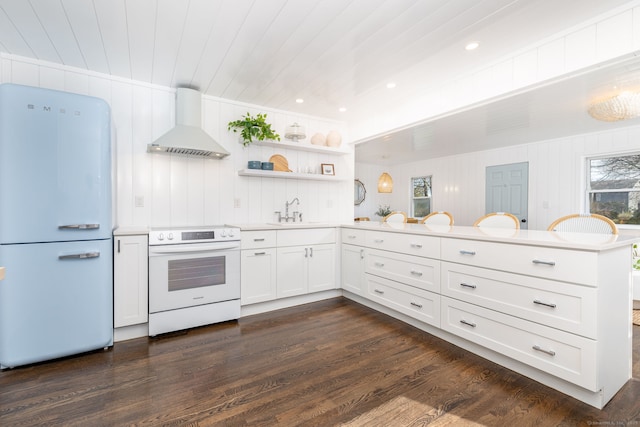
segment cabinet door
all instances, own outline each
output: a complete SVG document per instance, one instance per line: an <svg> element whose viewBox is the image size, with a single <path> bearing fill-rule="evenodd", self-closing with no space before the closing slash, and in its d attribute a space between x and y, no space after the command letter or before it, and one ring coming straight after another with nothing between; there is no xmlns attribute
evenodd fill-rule
<svg viewBox="0 0 640 427"><path fill-rule="evenodd" d="M363 290L364 276L364 248L357 246L342 244L341 271L342 288L348 291L362 296L367 290Z"/></svg>
<svg viewBox="0 0 640 427"><path fill-rule="evenodd" d="M277 251L277 297L280 298L304 294L308 292L307 276L308 268L309 247L295 246L294 247L278 248Z"/></svg>
<svg viewBox="0 0 640 427"><path fill-rule="evenodd" d="M251 304L275 299L277 295L276 282L276 248L270 248L268 249L259 249L245 250L241 251L241 301L242 305Z"/></svg>
<svg viewBox="0 0 640 427"><path fill-rule="evenodd" d="M309 247L308 267L308 292L314 292L336 288L335 279L335 244L326 244L322 245L314 245Z"/></svg>
<svg viewBox="0 0 640 427"><path fill-rule="evenodd" d="M148 239L146 235L136 235L134 236L116 236L114 243L114 327L121 327L148 322Z"/></svg>

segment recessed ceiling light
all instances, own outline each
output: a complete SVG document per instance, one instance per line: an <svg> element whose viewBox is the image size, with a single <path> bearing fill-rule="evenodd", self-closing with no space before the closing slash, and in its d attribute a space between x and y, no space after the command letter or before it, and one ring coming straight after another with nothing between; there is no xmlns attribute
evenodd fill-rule
<svg viewBox="0 0 640 427"><path fill-rule="evenodd" d="M345 112L347 111L346 107L341 107L337 110L340 112Z"/></svg>
<svg viewBox="0 0 640 427"><path fill-rule="evenodd" d="M386 86L388 89L392 89L396 87L396 83L394 82L388 82L386 85Z"/></svg>
<svg viewBox="0 0 640 427"><path fill-rule="evenodd" d="M475 41L468 43L465 47L465 49L469 51L474 50L479 47L479 43Z"/></svg>
<svg viewBox="0 0 640 427"><path fill-rule="evenodd" d="M297 98L295 102L299 104L304 103L304 99L300 98Z"/></svg>

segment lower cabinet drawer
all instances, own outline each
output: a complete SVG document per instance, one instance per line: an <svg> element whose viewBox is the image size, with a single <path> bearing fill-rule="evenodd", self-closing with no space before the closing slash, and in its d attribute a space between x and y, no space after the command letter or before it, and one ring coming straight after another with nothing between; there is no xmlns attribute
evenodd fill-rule
<svg viewBox="0 0 640 427"><path fill-rule="evenodd" d="M370 299L395 310L429 324L438 327L440 326L440 296L436 294L396 282L368 274L365 274L366 286L367 292Z"/></svg>
<svg viewBox="0 0 640 427"><path fill-rule="evenodd" d="M597 339L597 292L596 288L560 282L452 263L441 262L442 275L441 294L508 314L593 339Z"/></svg>
<svg viewBox="0 0 640 427"><path fill-rule="evenodd" d="M369 273L416 287L433 292L440 293L440 261L426 258L372 249L368 249L367 251L365 272Z"/></svg>
<svg viewBox="0 0 640 427"><path fill-rule="evenodd" d="M390 251L404 253L413 255L440 259L440 238L438 237L415 234L409 234L390 232L375 231L367 230L365 236L365 245L371 248L375 248Z"/></svg>
<svg viewBox="0 0 640 427"><path fill-rule="evenodd" d="M597 382L596 341L544 326L443 296L441 296L442 310L441 328L451 333L575 384L594 392L600 388Z"/></svg>

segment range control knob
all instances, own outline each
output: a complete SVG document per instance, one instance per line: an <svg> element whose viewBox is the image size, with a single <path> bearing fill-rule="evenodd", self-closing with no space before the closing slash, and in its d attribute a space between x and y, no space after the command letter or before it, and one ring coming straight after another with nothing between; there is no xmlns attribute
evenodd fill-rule
<svg viewBox="0 0 640 427"><path fill-rule="evenodd" d="M169 233L167 237L169 241L170 240L173 240L174 236L173 237L173 233Z"/></svg>
<svg viewBox="0 0 640 427"><path fill-rule="evenodd" d="M164 240L164 235L163 233L159 233L157 238L161 241Z"/></svg>
<svg viewBox="0 0 640 427"><path fill-rule="evenodd" d="M230 237L234 237L234 231L233 229L229 229L228 232L228 236Z"/></svg>
<svg viewBox="0 0 640 427"><path fill-rule="evenodd" d="M225 229L222 229L220 234L222 238L226 237L227 234Z"/></svg>

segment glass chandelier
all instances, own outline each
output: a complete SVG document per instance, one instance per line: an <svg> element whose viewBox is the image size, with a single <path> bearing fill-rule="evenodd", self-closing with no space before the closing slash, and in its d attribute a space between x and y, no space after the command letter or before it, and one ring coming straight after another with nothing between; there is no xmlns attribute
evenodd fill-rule
<svg viewBox="0 0 640 427"><path fill-rule="evenodd" d="M595 102L589 106L588 112L594 119L610 122L634 118L640 116L640 93L636 93L628 91L625 91L613 97L601 101Z"/></svg>

